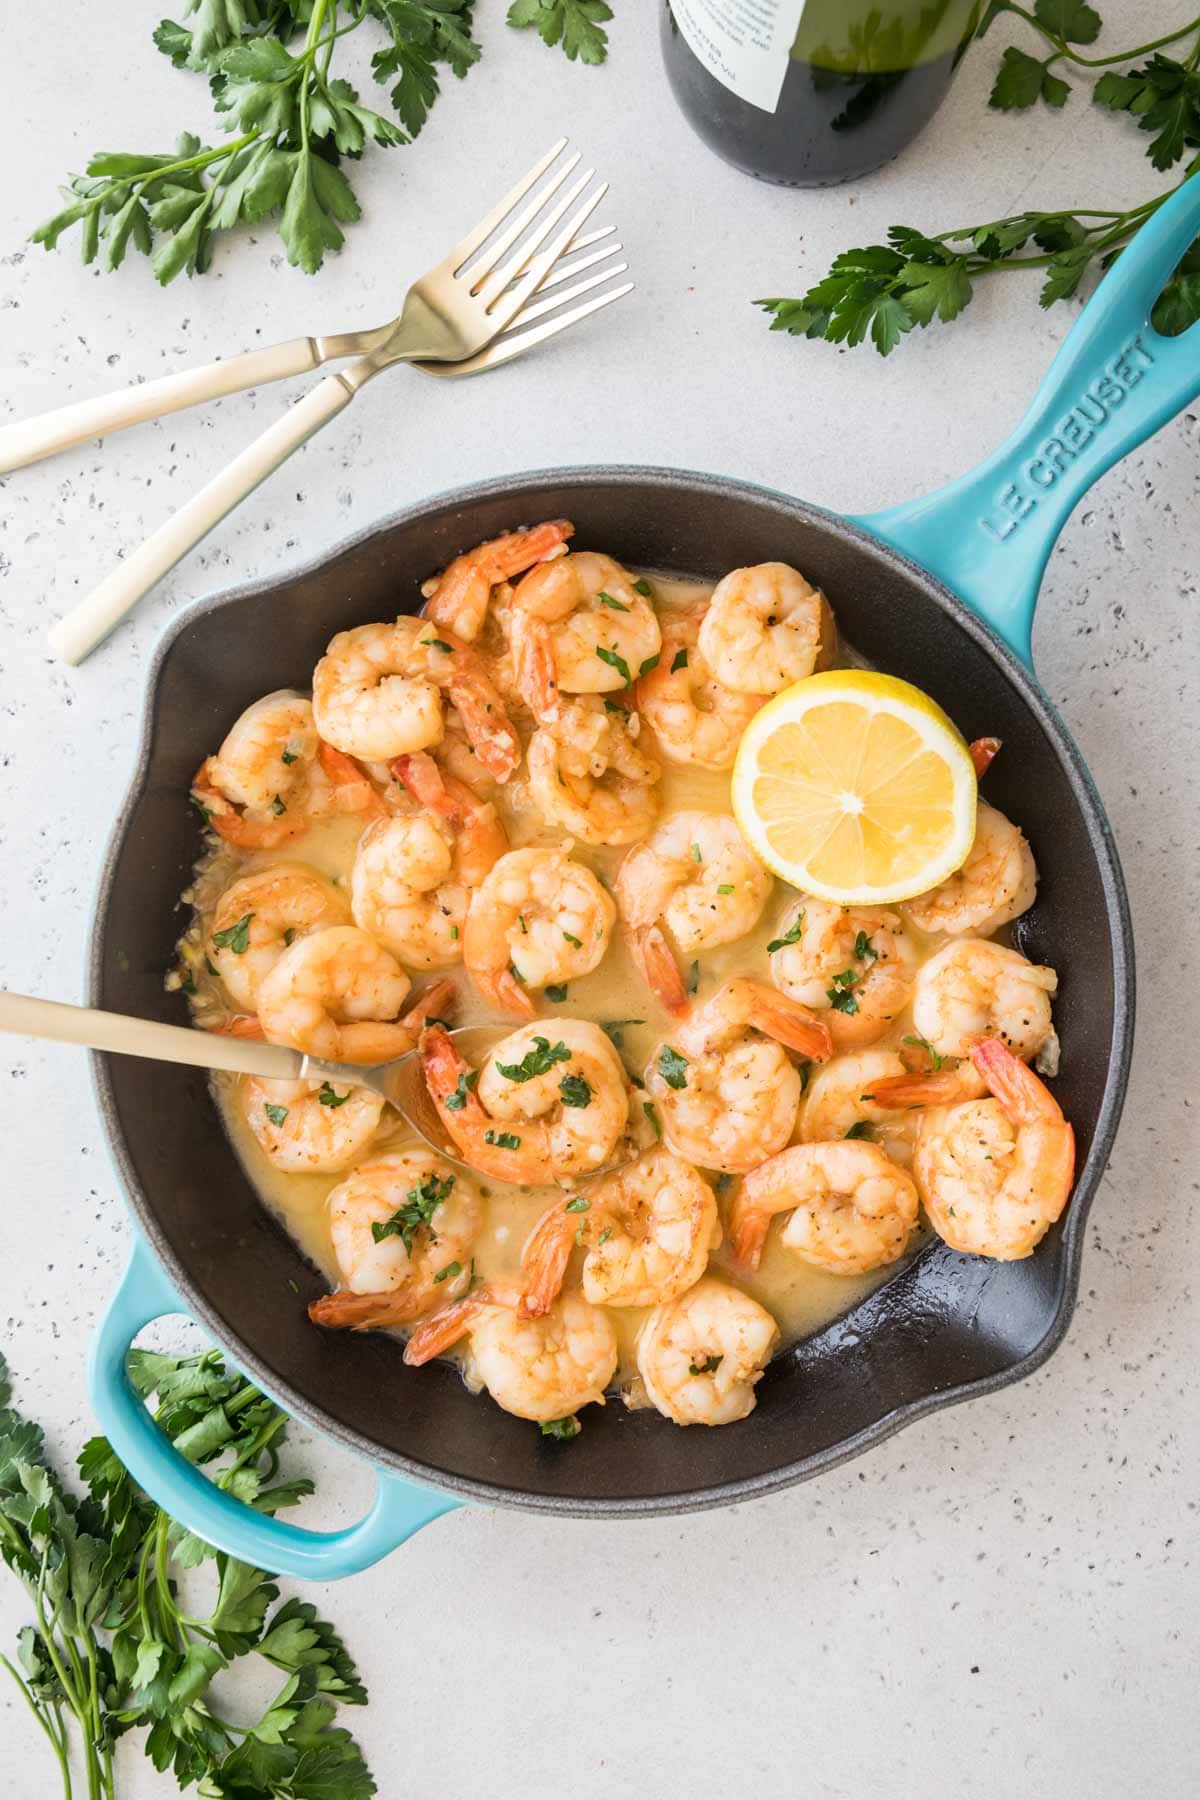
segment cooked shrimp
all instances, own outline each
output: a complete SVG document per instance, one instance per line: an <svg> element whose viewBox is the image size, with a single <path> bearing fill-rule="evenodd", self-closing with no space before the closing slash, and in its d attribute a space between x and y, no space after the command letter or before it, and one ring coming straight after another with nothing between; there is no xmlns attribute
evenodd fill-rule
<svg viewBox="0 0 1200 1800"><path fill-rule="evenodd" d="M392 954L356 925L332 926L294 942L280 957L258 988L258 1016L266 1038L326 1060L363 1064L380 1063L402 1055L415 1046L414 1025L398 1018L411 982ZM442 983L441 999L452 990Z"/></svg>
<svg viewBox="0 0 1200 1800"><path fill-rule="evenodd" d="M616 894L619 911L629 928L632 949L646 981L670 1011L684 1011L688 1001L669 943L684 957L737 940L755 927L771 892L772 878L747 847L735 821L726 815L684 810L663 821L648 840L628 853L617 875Z"/></svg>
<svg viewBox="0 0 1200 1800"><path fill-rule="evenodd" d="M370 761L383 761L439 744L444 732L443 693L451 700L482 763L497 779L505 780L519 761L520 747L500 697L475 649L424 620L402 617L395 622L358 626L335 636L313 673L313 711L321 736L344 753Z"/></svg>
<svg viewBox="0 0 1200 1800"><path fill-rule="evenodd" d="M639 715L616 707L609 709L595 696L584 696L565 702L558 710L556 722L535 730L527 749L530 794L544 821L592 845L621 846L635 841L649 832L658 811L657 785L662 767L649 753L641 737Z"/></svg>
<svg viewBox="0 0 1200 1800"><path fill-rule="evenodd" d="M922 1116L912 1168L929 1218L938 1234L955 1250L1005 1261L1028 1257L1065 1208L1074 1180L1074 1136L1058 1104L1038 1077L997 1037L977 1042L971 1055L993 1097L932 1109Z"/></svg>
<svg viewBox="0 0 1200 1800"><path fill-rule="evenodd" d="M783 1212L791 1214L780 1240L807 1263L835 1274L860 1274L895 1262L904 1252L919 1215L918 1191L911 1177L872 1142L844 1141L793 1145L751 1171L743 1181L731 1214L730 1229L735 1256L748 1267L757 1267L772 1217Z"/></svg>
<svg viewBox="0 0 1200 1800"><path fill-rule="evenodd" d="M494 807L439 770L425 753L395 760L398 775L423 799L427 811L382 819L368 827L358 845L350 885L355 921L409 967L430 969L451 967L462 960L464 931L471 893L507 848L507 838Z"/></svg>
<svg viewBox="0 0 1200 1800"><path fill-rule="evenodd" d="M876 1042L910 1002L919 958L899 913L882 907L845 907L823 900L806 897L782 924L772 955L772 976L781 990L824 1016L836 1049L848 1049Z"/></svg>
<svg viewBox="0 0 1200 1800"><path fill-rule="evenodd" d="M645 671L660 651L661 633L654 607L635 587L632 579L612 558L592 552L574 553L537 566L522 578L513 595L513 648L520 685L525 693L526 671L532 661L550 662L554 687L563 693L605 693L623 689Z"/></svg>
<svg viewBox="0 0 1200 1800"><path fill-rule="evenodd" d="M331 926L349 923L351 910L339 889L314 870L297 863L281 863L235 880L220 896L212 917L207 953L235 1004L251 1013L257 1008L259 986L287 947L297 938Z"/></svg>
<svg viewBox="0 0 1200 1800"><path fill-rule="evenodd" d="M599 1170L611 1160L628 1124L627 1078L615 1048L600 1027L583 1020L550 1017L512 1033L491 1049L480 1071L471 1070L445 1029L434 1025L423 1034L421 1047L427 1085L444 1125L467 1163L496 1179L525 1185L561 1182Z"/></svg>
<svg viewBox="0 0 1200 1800"><path fill-rule="evenodd" d="M898 1052L874 1049L837 1056L812 1074L801 1108L799 1136L805 1142L833 1141L856 1137L879 1143L889 1156L907 1166L920 1116L907 1109L912 1103L898 1097L885 1104L879 1090L889 1082L916 1079L908 1075Z"/></svg>
<svg viewBox="0 0 1200 1800"><path fill-rule="evenodd" d="M237 719L216 755L205 760L192 784L193 797L216 832L239 849L270 849L306 828L311 819L335 812L381 813L383 806L362 769L350 758L318 740L311 702L301 694L284 689L258 700Z"/></svg>
<svg viewBox="0 0 1200 1800"><path fill-rule="evenodd" d="M513 532L485 542L452 560L440 574L422 586L427 603L423 615L438 626L445 627L469 644L479 636L486 621L494 589L501 583L543 561L562 555L567 541L573 534L574 526L564 519Z"/></svg>
<svg viewBox="0 0 1200 1800"><path fill-rule="evenodd" d="M656 1307L643 1326L637 1345L637 1365L647 1396L658 1411L679 1425L723 1425L745 1418L755 1407L755 1391L780 1335L776 1322L767 1310L743 1291L707 1276L682 1295Z"/></svg>
<svg viewBox="0 0 1200 1800"><path fill-rule="evenodd" d="M595 1305L650 1306L672 1298L691 1287L704 1272L710 1250L720 1244L722 1232L714 1192L694 1168L662 1148L653 1148L570 1201L556 1200L535 1226L522 1256L525 1291L521 1310L529 1317L546 1312L561 1289L572 1247L577 1242L586 1246L582 1280L583 1297Z"/></svg>
<svg viewBox="0 0 1200 1800"><path fill-rule="evenodd" d="M716 679L697 642L705 608L701 606L661 615L662 646L658 665L636 683L636 705L653 731L664 756L674 763L720 770L732 768L742 734L761 705L761 697L727 687Z"/></svg>
<svg viewBox="0 0 1200 1800"><path fill-rule="evenodd" d="M749 694L766 696L828 664L836 646L836 628L826 598L800 574L786 563L770 562L734 570L717 584L699 630L699 647L711 671L724 686Z"/></svg>
<svg viewBox="0 0 1200 1800"><path fill-rule="evenodd" d="M239 1085L241 1109L256 1140L274 1167L292 1173L337 1173L350 1167L364 1156L378 1133L385 1105L383 1097L369 1088L337 1086L327 1082L269 1080L246 1076Z"/></svg>
<svg viewBox="0 0 1200 1800"><path fill-rule="evenodd" d="M659 1045L645 1073L645 1087L660 1116L666 1145L678 1156L699 1166L735 1173L751 1169L782 1148L792 1136L801 1094L801 1078L785 1052L784 1044L817 1062L827 1060L831 1049L828 1030L810 1011L763 983L737 977L677 1025L673 1041Z"/></svg>
<svg viewBox="0 0 1200 1800"><path fill-rule="evenodd" d="M918 974L913 997L913 1029L942 1056L965 1057L981 1037L1001 1037L1023 1060L1033 1059L1052 1037L1051 997L1057 992L1058 974L1049 967L1032 964L1017 951L989 941L963 937L950 943L923 964Z"/></svg>
<svg viewBox="0 0 1200 1800"><path fill-rule="evenodd" d="M594 969L606 953L616 915L615 904L591 871L559 849L525 848L503 854L471 897L464 935L464 961L487 1003L500 1010L531 1017L535 1010L530 991L579 978Z"/></svg>
<svg viewBox="0 0 1200 1800"><path fill-rule="evenodd" d="M964 864L938 886L904 904L903 911L920 930L932 934L988 936L1027 911L1036 898L1037 870L1026 836L1005 815L981 800L978 804L976 834Z"/></svg>
<svg viewBox="0 0 1200 1800"><path fill-rule="evenodd" d="M471 1282L471 1257L482 1219L482 1201L475 1183L430 1150L413 1148L361 1165L327 1196L331 1241L344 1288L310 1304L309 1315L317 1324L361 1330L399 1326L412 1322L465 1292Z"/></svg>
<svg viewBox="0 0 1200 1800"><path fill-rule="evenodd" d="M572 1292L561 1297L544 1317L525 1319L519 1313L520 1285L491 1283L419 1326L404 1349L405 1363L422 1365L469 1335L468 1376L483 1386L503 1409L520 1417L546 1423L568 1418L589 1403L601 1404L618 1366L618 1344L608 1314Z"/></svg>

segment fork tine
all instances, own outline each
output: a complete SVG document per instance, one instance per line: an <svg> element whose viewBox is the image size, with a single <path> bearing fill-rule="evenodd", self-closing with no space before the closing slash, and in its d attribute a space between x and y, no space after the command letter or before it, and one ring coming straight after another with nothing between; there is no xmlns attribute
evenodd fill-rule
<svg viewBox="0 0 1200 1800"><path fill-rule="evenodd" d="M540 297L528 303L521 310L511 329L519 328L572 301L628 270L629 264L621 262L605 268L559 293L546 293L552 282L548 281L537 291ZM580 270L571 270L555 277L555 285L569 274L578 274ZM612 252L599 253L606 256Z"/></svg>
<svg viewBox="0 0 1200 1800"><path fill-rule="evenodd" d="M472 289L473 293L489 314L497 300L514 281L517 270L524 266L527 270L533 266L534 254L559 225L567 211L575 204L594 178L595 169L588 169L554 203L544 215L538 217L532 229L505 263L493 269L487 280ZM530 208L530 213L542 214L543 208ZM573 229L567 237L576 235ZM521 222L528 223L528 217Z"/></svg>
<svg viewBox="0 0 1200 1800"><path fill-rule="evenodd" d="M458 242L441 264L452 272L463 265L521 201L565 148L568 141L565 137L559 139L515 185L504 197L501 202Z"/></svg>
<svg viewBox="0 0 1200 1800"><path fill-rule="evenodd" d="M576 168L581 158L581 153L575 152L560 168L555 170L538 190L523 211L509 224L471 267L464 279L468 280L472 294L477 293L490 273L514 243L520 239L548 201L558 190Z"/></svg>
<svg viewBox="0 0 1200 1800"><path fill-rule="evenodd" d="M564 249L559 259L560 262L611 236L618 228L614 225L606 225L582 234L573 239ZM532 251L514 272L512 280L517 280L526 273L532 261ZM552 278L556 280L565 279L567 274L559 273ZM587 266L585 262L577 267ZM549 283L543 282L543 287Z"/></svg>
<svg viewBox="0 0 1200 1800"><path fill-rule="evenodd" d="M595 251L566 267L562 266L562 258L536 291L543 294L580 274L597 263L621 252L623 247L619 242Z"/></svg>
<svg viewBox="0 0 1200 1800"><path fill-rule="evenodd" d="M504 285L497 286L497 300L488 302L489 315L501 326L509 324L533 292L540 286L564 250L608 192L608 183L600 183L572 216L549 240L532 260L524 276L505 292ZM543 238L569 204L582 192L589 175L556 208L539 232L539 239ZM498 281L502 272L498 270L492 281Z"/></svg>
<svg viewBox="0 0 1200 1800"><path fill-rule="evenodd" d="M428 374L449 379L476 374L506 361L598 311L632 291L636 284L629 282L563 314L554 316L528 331L511 331L502 338L493 342L471 358L457 362L420 362L410 365Z"/></svg>

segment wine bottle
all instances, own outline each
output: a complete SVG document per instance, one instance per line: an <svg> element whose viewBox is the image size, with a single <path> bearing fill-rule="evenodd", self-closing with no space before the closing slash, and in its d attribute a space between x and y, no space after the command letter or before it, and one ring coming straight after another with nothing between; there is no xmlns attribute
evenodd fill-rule
<svg viewBox="0 0 1200 1800"><path fill-rule="evenodd" d="M940 105L978 20L982 0L664 0L662 20L663 54L671 87L688 121L709 146L730 163L763 179L788 185L823 186L861 177L892 158L916 136Z"/></svg>

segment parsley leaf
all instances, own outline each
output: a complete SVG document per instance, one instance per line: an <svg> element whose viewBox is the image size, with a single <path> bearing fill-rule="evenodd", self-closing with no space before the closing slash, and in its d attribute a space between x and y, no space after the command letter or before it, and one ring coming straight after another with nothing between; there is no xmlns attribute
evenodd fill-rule
<svg viewBox="0 0 1200 1800"><path fill-rule="evenodd" d="M277 1128L282 1126L288 1117L288 1108L278 1104L264 1103L264 1111L271 1124Z"/></svg>
<svg viewBox="0 0 1200 1800"><path fill-rule="evenodd" d="M845 1140L861 1140L871 1142L875 1140L875 1126L868 1120L858 1120L844 1134Z"/></svg>
<svg viewBox="0 0 1200 1800"><path fill-rule="evenodd" d="M627 686L632 678L628 664L624 658L614 649L597 646L595 653L599 659L617 671Z"/></svg>
<svg viewBox="0 0 1200 1800"><path fill-rule="evenodd" d="M584 1108L589 1105L592 1097L592 1089L585 1078L574 1073L563 1077L560 1083L560 1095L564 1106L574 1108Z"/></svg>
<svg viewBox="0 0 1200 1800"><path fill-rule="evenodd" d="M770 941L767 947L769 955L782 949L795 944L801 939L804 925L805 915L802 911L792 925L785 931L783 935Z"/></svg>
<svg viewBox="0 0 1200 1800"><path fill-rule="evenodd" d="M454 1175L442 1177L430 1172L419 1184L408 1192L402 1205L385 1221L372 1223L371 1229L373 1241L379 1243L392 1236L400 1236L406 1250L411 1252L417 1231L424 1228L431 1230L433 1217L439 1207L447 1200L455 1185Z"/></svg>
<svg viewBox="0 0 1200 1800"><path fill-rule="evenodd" d="M607 55L607 35L602 26L613 17L611 7L603 0L513 0L507 15L507 24L517 28L535 28L545 44L552 47L560 43L567 58L593 64L603 63Z"/></svg>
<svg viewBox="0 0 1200 1800"><path fill-rule="evenodd" d="M574 1414L570 1416L553 1420L540 1422L540 1432L544 1436L563 1441L567 1441L579 1435L582 1428L579 1420Z"/></svg>
<svg viewBox="0 0 1200 1800"><path fill-rule="evenodd" d="M522 1140L519 1135L506 1131L497 1131L493 1129L487 1129L484 1134L484 1140L486 1144L508 1150L515 1150L519 1148Z"/></svg>
<svg viewBox="0 0 1200 1800"><path fill-rule="evenodd" d="M532 1047L518 1064L495 1064L499 1073L512 1083L523 1083L545 1074L557 1064L570 1061L572 1053L565 1043L560 1040L553 1045L543 1035L535 1035Z"/></svg>
<svg viewBox="0 0 1200 1800"><path fill-rule="evenodd" d="M339 1108L347 1102L350 1096L350 1090L340 1096L329 1082L324 1081L319 1091L318 1098L320 1105L334 1109Z"/></svg>
<svg viewBox="0 0 1200 1800"><path fill-rule="evenodd" d="M228 948L234 955L243 955L249 947L249 927L255 915L251 912L244 915L232 926L213 934L212 943L216 948Z"/></svg>
<svg viewBox="0 0 1200 1800"><path fill-rule="evenodd" d="M724 1359L723 1355L711 1353L691 1361L689 1365L689 1373L696 1376L713 1372L720 1366Z"/></svg>
<svg viewBox="0 0 1200 1800"><path fill-rule="evenodd" d="M475 1070L469 1070L460 1074L453 1092L445 1097L443 1103L446 1109L452 1111L460 1111L465 1108L469 1094L478 1082L479 1072Z"/></svg>
<svg viewBox="0 0 1200 1800"><path fill-rule="evenodd" d="M597 593L596 598L605 606L613 610L627 614L631 608L626 604L618 600L606 591L602 590Z"/></svg>
<svg viewBox="0 0 1200 1800"><path fill-rule="evenodd" d="M660 1050L657 1062L659 1073L668 1086L675 1090L683 1090L687 1084L687 1076L688 1060L674 1048L665 1044Z"/></svg>
<svg viewBox="0 0 1200 1800"><path fill-rule="evenodd" d="M670 673L675 673L688 668L688 649L684 647L676 651L670 667Z"/></svg>

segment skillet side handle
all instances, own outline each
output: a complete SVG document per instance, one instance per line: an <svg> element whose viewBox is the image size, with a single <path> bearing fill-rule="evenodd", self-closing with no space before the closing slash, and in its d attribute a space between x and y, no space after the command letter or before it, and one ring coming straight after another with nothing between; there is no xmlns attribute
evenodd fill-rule
<svg viewBox="0 0 1200 1800"><path fill-rule="evenodd" d="M377 1493L372 1510L354 1526L328 1534L300 1528L258 1512L223 1491L174 1449L127 1378L126 1355L136 1333L158 1316L187 1310L139 1235L128 1269L99 1329L90 1359L89 1380L94 1407L106 1436L132 1475L163 1510L202 1538L236 1558L268 1572L313 1580L335 1580L369 1567L408 1539L416 1530L460 1504L449 1496L414 1485L382 1469L376 1468Z"/></svg>
<svg viewBox="0 0 1200 1800"><path fill-rule="evenodd" d="M1045 564L1065 521L1088 488L1118 460L1141 443L1200 394L1200 326L1170 340L1155 332L1149 315L1169 275L1200 231L1200 176L1187 179L1139 231L1083 309L1023 419L1006 442L980 466L933 494L853 521L929 570L951 588L1028 664L1033 614Z"/></svg>

